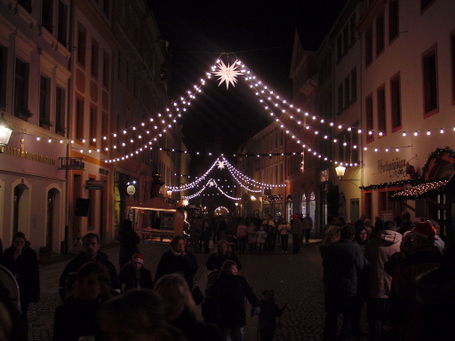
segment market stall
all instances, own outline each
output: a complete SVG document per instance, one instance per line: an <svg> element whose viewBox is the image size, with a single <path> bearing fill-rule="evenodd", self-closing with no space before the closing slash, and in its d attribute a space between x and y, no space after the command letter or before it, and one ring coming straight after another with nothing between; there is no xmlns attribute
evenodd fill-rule
<svg viewBox="0 0 455 341"><path fill-rule="evenodd" d="M126 211L127 215L133 222L136 233L144 240L167 242L175 235L179 235L183 233L183 223L184 219L183 214L172 205L157 197L142 203L135 201L129 198L126 199Z"/></svg>

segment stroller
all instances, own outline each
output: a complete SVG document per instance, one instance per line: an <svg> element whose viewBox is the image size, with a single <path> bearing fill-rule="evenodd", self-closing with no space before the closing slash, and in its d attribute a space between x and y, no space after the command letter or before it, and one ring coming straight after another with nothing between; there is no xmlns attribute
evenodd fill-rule
<svg viewBox="0 0 455 341"><path fill-rule="evenodd" d="M12 302L17 308L19 312L21 311L20 292L18 284L16 279L12 273L5 267L1 265L0 266L0 282L2 289L6 289L9 293L10 297L10 299Z"/></svg>

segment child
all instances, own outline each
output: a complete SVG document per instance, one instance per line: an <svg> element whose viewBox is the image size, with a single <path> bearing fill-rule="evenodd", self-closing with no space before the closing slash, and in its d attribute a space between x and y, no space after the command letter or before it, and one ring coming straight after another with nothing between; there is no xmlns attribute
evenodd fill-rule
<svg viewBox="0 0 455 341"><path fill-rule="evenodd" d="M121 271L119 275L119 280L122 286L124 291L134 288L144 288L153 289L153 282L151 274L149 270L144 267L144 260L142 254L134 253L129 263L124 266Z"/></svg>
<svg viewBox="0 0 455 341"><path fill-rule="evenodd" d="M274 290L265 290L262 294L264 298L260 301L259 306L260 310L259 315L259 327L260 341L272 341L276 327L276 317L280 317L286 305L279 309L278 305L275 303Z"/></svg>
<svg viewBox="0 0 455 341"><path fill-rule="evenodd" d="M109 299L110 293L110 277L108 271L99 262L89 262L82 266L77 273L76 282L74 293L66 298L63 304L56 309L54 320L54 330L53 341L76 341L83 336L91 336L95 337L99 335L99 330L97 322L97 313L103 303Z"/></svg>
<svg viewBox="0 0 455 341"><path fill-rule="evenodd" d="M261 225L261 226L258 232L257 233L257 239L258 253L260 253L262 254L264 250L264 246L267 238L267 233L264 229L264 225Z"/></svg>

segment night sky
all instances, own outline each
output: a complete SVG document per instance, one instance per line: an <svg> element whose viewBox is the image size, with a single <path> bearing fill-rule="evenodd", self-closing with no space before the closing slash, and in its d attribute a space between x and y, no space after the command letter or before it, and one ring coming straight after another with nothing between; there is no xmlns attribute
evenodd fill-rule
<svg viewBox="0 0 455 341"><path fill-rule="evenodd" d="M289 76L295 30L299 31L305 48L311 50L317 48L333 22L345 1L341 0L260 1L254 0L232 0L228 1L206 0L157 0L149 2L161 33L161 38L168 41L172 56L171 85L171 98L178 98L204 75L222 53L232 52L248 66L260 79L286 99L291 100L291 83ZM201 151L204 160L211 164L220 153L231 154L241 145L271 122L268 115L257 102L254 95L240 76L239 81L235 87L227 90L224 84L219 87L215 77L205 86L181 121L183 127L184 141L196 164L203 161L194 155ZM211 159L206 156L208 152L215 153Z"/></svg>

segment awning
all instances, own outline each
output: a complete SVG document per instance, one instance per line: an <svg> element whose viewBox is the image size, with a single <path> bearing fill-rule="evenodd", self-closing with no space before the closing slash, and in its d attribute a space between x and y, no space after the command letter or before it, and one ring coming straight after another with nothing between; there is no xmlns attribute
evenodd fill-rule
<svg viewBox="0 0 455 341"><path fill-rule="evenodd" d="M446 185L448 184L449 180L441 180L439 181L429 182L415 185L405 190L395 193L390 197L394 200L415 200L423 197L441 193Z"/></svg>

